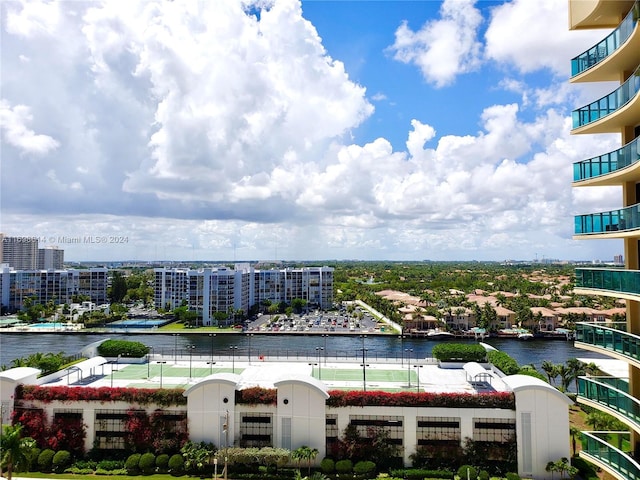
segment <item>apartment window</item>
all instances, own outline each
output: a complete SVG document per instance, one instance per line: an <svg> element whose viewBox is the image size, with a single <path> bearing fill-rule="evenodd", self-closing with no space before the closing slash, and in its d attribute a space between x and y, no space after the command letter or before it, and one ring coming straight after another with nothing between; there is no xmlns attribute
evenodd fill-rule
<svg viewBox="0 0 640 480"><path fill-rule="evenodd" d="M325 435L326 441L326 446L327 452L331 452L333 447L338 444L339 436L339 431L337 421L337 415L333 414L327 414L326 417Z"/></svg>
<svg viewBox="0 0 640 480"><path fill-rule="evenodd" d="M116 449L123 450L125 446L126 426L127 412L119 410L97 410L95 413L95 441L97 448L113 450Z"/></svg>
<svg viewBox="0 0 640 480"><path fill-rule="evenodd" d="M486 418L475 418L474 421L473 437L474 441L490 442L505 443L514 441L516 437L515 432L516 427L514 419Z"/></svg>
<svg viewBox="0 0 640 480"><path fill-rule="evenodd" d="M272 445L272 436L273 432L272 415L267 413L256 413L254 414L241 416L240 431L240 447L262 447Z"/></svg>
<svg viewBox="0 0 640 480"><path fill-rule="evenodd" d="M403 416L385 416L363 415L352 415L350 418L350 424L356 426L361 437L367 438L371 438L377 429L383 429L389 436L387 441L392 444L402 446L404 437L403 420Z"/></svg>
<svg viewBox="0 0 640 480"><path fill-rule="evenodd" d="M418 445L430 445L448 443L459 445L461 440L460 418L456 417L417 417L417 439Z"/></svg>

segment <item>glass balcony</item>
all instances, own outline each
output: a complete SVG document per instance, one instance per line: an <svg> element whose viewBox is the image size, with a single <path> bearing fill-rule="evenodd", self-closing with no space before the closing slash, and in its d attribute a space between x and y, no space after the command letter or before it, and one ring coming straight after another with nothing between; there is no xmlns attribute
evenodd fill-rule
<svg viewBox="0 0 640 480"><path fill-rule="evenodd" d="M611 93L590 104L572 112L572 120L574 129L584 126L601 119L618 110L634 98L637 93L640 89L640 68L636 68L635 72L617 89Z"/></svg>
<svg viewBox="0 0 640 480"><path fill-rule="evenodd" d="M639 137L617 150L603 154L603 155L578 162L573 164L574 174L574 182L585 180L604 175L623 169L639 161L640 159L640 142Z"/></svg>
<svg viewBox="0 0 640 480"><path fill-rule="evenodd" d="M629 432L582 432L582 449L580 456L593 461L608 470L618 478L631 479L636 479L640 478L640 466L632 457L631 452L623 452L621 448L617 448L610 444L607 440L617 440L620 445L625 442L629 444Z"/></svg>
<svg viewBox="0 0 640 480"><path fill-rule="evenodd" d="M627 231L640 228L640 203L632 206L612 211L576 216L574 218L574 231L576 235L587 234L595 234L622 231Z"/></svg>
<svg viewBox="0 0 640 480"><path fill-rule="evenodd" d="M637 363L640 363L640 336L628 333L622 330L591 323L578 322L576 325L576 335L575 339L576 343L582 343L601 348L606 351L614 352ZM621 389L622 384L617 384L614 388ZM622 326L621 323L616 323L616 326Z"/></svg>
<svg viewBox="0 0 640 480"><path fill-rule="evenodd" d="M623 380L618 382L618 379L608 377L602 379L598 377L578 377L578 395L593 402L597 403L610 410L618 413L628 420L628 423L634 427L634 431L640 429L640 401L627 393L628 389L628 383ZM616 385L622 387L616 389Z"/></svg>
<svg viewBox="0 0 640 480"><path fill-rule="evenodd" d="M594 289L640 296L640 271L636 270L613 269L599 268L579 268L575 270L576 279L575 284L576 288Z"/></svg>
<svg viewBox="0 0 640 480"><path fill-rule="evenodd" d="M636 26L637 20L633 12L638 8L638 1L634 6L629 12L617 28L603 40L586 51L571 60L571 77L575 76L596 65L617 50L631 35Z"/></svg>

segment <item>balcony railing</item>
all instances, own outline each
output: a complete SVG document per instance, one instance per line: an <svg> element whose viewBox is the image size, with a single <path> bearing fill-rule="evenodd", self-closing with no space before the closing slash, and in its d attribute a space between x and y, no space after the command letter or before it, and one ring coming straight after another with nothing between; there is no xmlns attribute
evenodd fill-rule
<svg viewBox="0 0 640 480"><path fill-rule="evenodd" d="M579 268L574 271L576 276L575 287L577 288L594 289L613 292L611 293L623 293L640 296L640 271L636 270L594 268L590 269L584 268Z"/></svg>
<svg viewBox="0 0 640 480"><path fill-rule="evenodd" d="M627 393L628 389L628 383L609 377L604 381L597 377L578 377L578 395L620 414L622 416L628 420L630 425L634 426L634 430L640 429L640 401ZM616 388L616 384L621 388Z"/></svg>
<svg viewBox="0 0 640 480"><path fill-rule="evenodd" d="M636 204L622 209L592 214L580 215L574 217L574 231L576 235L585 234L595 234L620 231L627 231L640 228L640 204Z"/></svg>
<svg viewBox="0 0 640 480"><path fill-rule="evenodd" d="M573 128L575 129L599 120L616 111L628 103L637 93L640 89L640 68L636 68L634 72L621 86L611 93L592 103L579 109L572 111Z"/></svg>
<svg viewBox="0 0 640 480"><path fill-rule="evenodd" d="M599 63L618 49L631 35L637 23L637 17L638 1L636 3L616 29L604 39L600 42L586 51L571 60L571 73L572 77L577 75Z"/></svg>
<svg viewBox="0 0 640 480"><path fill-rule="evenodd" d="M597 324L577 322L575 342L601 348L604 350L614 352L637 363L640 363L640 336L629 333L616 329L602 326Z"/></svg>
<svg viewBox="0 0 640 480"><path fill-rule="evenodd" d="M629 479L636 479L640 478L640 466L632 457L630 453L623 452L621 449L615 447L607 442L607 438L613 438L614 436L621 441L624 438L628 440L629 432L582 432L582 450L579 455L593 460L620 478Z"/></svg>
<svg viewBox="0 0 640 480"><path fill-rule="evenodd" d="M639 137L617 150L603 154L603 155L578 162L573 164L574 174L574 181L580 181L608 174L625 168L639 161L640 159L640 142Z"/></svg>

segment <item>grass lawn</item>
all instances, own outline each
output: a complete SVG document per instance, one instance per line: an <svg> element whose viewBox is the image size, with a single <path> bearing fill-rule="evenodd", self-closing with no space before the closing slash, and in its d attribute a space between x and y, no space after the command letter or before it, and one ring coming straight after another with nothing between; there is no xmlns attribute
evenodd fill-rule
<svg viewBox="0 0 640 480"><path fill-rule="evenodd" d="M149 480L174 480L177 478L189 478L188 474L180 477L173 476L169 474L164 474L142 475L137 476L123 475L112 476L90 475L54 474L35 472L26 472L24 473L14 473L13 478L35 478L67 480L69 479L78 480L95 480L100 478L111 477L115 478L118 480L140 480L144 479ZM221 478L220 473L217 478ZM199 477L190 477L194 479Z"/></svg>

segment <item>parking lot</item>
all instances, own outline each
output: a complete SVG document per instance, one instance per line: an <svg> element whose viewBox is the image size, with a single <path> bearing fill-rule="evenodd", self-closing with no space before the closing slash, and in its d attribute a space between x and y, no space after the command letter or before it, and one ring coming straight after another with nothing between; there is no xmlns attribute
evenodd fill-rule
<svg viewBox="0 0 640 480"><path fill-rule="evenodd" d="M298 315L294 314L288 317L282 314L278 315L260 315L257 319L249 322L246 331L288 333L349 333L364 333L383 332L390 327L383 324L379 324L368 312L357 309L352 314L342 311L322 312L316 311Z"/></svg>

